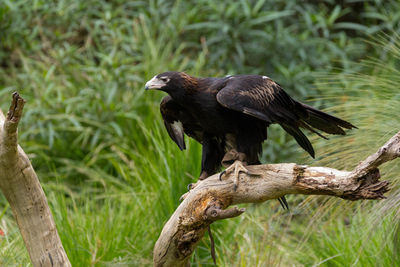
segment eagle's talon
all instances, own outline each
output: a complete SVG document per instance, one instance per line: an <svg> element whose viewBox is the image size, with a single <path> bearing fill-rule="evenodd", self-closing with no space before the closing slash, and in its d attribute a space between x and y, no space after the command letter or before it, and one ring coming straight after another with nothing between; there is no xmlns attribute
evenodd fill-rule
<svg viewBox="0 0 400 267"><path fill-rule="evenodd" d="M189 192L192 188L193 184L191 183L190 182L187 186L187 191Z"/></svg>
<svg viewBox="0 0 400 267"><path fill-rule="evenodd" d="M256 175L258 174L253 174L251 173L244 167L245 163L238 160L237 159L234 163L221 173L219 177L222 182L222 175L229 173L227 174L233 173L234 191L236 192L239 185L240 177L240 172L246 173L248 175Z"/></svg>
<svg viewBox="0 0 400 267"><path fill-rule="evenodd" d="M223 170L219 175L219 181L222 181L222 177L225 173L226 175L226 170Z"/></svg>

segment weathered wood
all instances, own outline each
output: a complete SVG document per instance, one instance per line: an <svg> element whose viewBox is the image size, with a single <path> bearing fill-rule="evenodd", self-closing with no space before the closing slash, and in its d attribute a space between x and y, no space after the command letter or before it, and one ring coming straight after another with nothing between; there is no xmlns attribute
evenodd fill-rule
<svg viewBox="0 0 400 267"><path fill-rule="evenodd" d="M60 239L51 213L44 193L37 176L27 156L17 142L17 130L18 124L21 118L25 101L16 93L14 93L12 102L6 118L0 110L0 188L9 203L20 230L22 236L34 267L39 266L43 267L52 266L71 266Z"/></svg>
<svg viewBox="0 0 400 267"><path fill-rule="evenodd" d="M235 180L230 175L221 181L218 174L212 176L195 184L190 191L183 196L183 201L165 225L154 248L153 255L154 266L185 266L198 243L211 223L217 220L237 216L244 212L244 209L225 209L232 205L242 203L256 203L278 198L288 194L329 195L351 200L366 199L384 199L384 193L388 191L389 182L379 180L380 175L377 167L384 163L400 156L400 131L375 153L362 162L352 172L323 167L313 167L291 163L247 166L249 173L258 174L255 176L244 173L240 174L238 189L234 190Z"/></svg>

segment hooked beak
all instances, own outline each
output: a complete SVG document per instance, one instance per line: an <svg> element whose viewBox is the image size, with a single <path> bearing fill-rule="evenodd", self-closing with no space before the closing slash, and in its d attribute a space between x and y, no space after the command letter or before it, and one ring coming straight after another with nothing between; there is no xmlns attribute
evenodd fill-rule
<svg viewBox="0 0 400 267"><path fill-rule="evenodd" d="M166 84L154 76L154 77L145 84L145 88L146 90L153 89L158 89L164 87Z"/></svg>

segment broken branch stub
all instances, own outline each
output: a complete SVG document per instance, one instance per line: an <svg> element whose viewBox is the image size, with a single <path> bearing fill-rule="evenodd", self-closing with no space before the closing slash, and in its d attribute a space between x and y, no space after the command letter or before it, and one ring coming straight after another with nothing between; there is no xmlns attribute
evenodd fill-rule
<svg viewBox="0 0 400 267"><path fill-rule="evenodd" d="M71 266L60 239L51 213L45 195L34 170L27 156L17 142L17 132L18 124L21 118L25 101L16 93L14 93L11 105L6 117L0 112L0 189L9 203L19 228L32 262L33 266Z"/></svg>
<svg viewBox="0 0 400 267"><path fill-rule="evenodd" d="M246 166L248 173L258 173L257 177L244 173L240 174L238 186L235 191L235 181L229 174L220 182L218 173L193 185L192 190L183 196L183 201L165 225L155 245L153 253L153 260L154 266L185 266L198 243L211 223L217 220L238 216L245 211L236 207L227 209L231 205L243 203L257 203L279 198L287 194L330 195L350 200L369 199L382 199L388 190L389 181L380 181L379 165L394 159L400 157L400 131L381 148L362 162L352 172L325 167L313 167L291 163L258 165Z"/></svg>

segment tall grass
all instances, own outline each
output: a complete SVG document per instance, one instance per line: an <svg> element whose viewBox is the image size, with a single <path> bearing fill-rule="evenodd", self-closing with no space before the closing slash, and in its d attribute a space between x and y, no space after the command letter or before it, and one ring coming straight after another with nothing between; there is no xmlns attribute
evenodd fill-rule
<svg viewBox="0 0 400 267"><path fill-rule="evenodd" d="M398 174L400 170L400 165L394 161L380 167L382 178L391 182L391 190L387 195L387 199L381 201L352 203L347 201L334 199L309 197L299 207L307 212L312 219L300 224L306 227L286 244L292 245L296 260L306 266L315 264L325 266L397 266L399 250L398 243L399 237L398 226L400 222L400 180ZM395 34L391 36L381 36L373 39L372 43L386 55L385 59L370 58L360 63L365 72L321 77L318 86L327 90L326 98L338 104L328 110L348 119L356 124L360 128L343 137L333 138L327 142L318 142L317 150L324 151L315 164L350 170L355 167L357 163L373 153L391 137L400 130L400 120L398 116L400 100L399 79L399 71L396 67L400 59L399 37ZM345 97L342 92L347 92Z"/></svg>
<svg viewBox="0 0 400 267"><path fill-rule="evenodd" d="M399 121L394 117L398 95L394 96L396 86L394 51L384 53L359 39L364 32L399 29L395 9L397 1L371 2L361 5L363 17L353 15L357 7L352 2L336 5L328 1L317 4L293 1L195 1L132 1L5 1L0 2L0 105L4 111L8 107L11 91L18 90L27 101L19 132L19 142L30 157L47 195L62 241L73 266L151 266L153 246L164 224L176 207L188 184L199 176L200 145L187 138L187 151L181 152L169 138L161 121L158 105L163 94L158 92L144 93L143 83L155 74L167 70L184 70L194 75L213 76L244 72L268 74L282 84L291 94L304 99L310 96L314 72L326 69L337 74L332 79L342 83L316 87L316 92L327 99L316 101L316 105L339 103L335 112L369 131L355 131L347 137L336 138L318 145L316 150L322 161L314 163L349 169L364 155L371 152L393 132L382 132ZM333 215L340 213L337 202L319 198L300 198L288 196L293 209L292 214L282 213L277 202L250 206L245 216L213 224L216 239L218 264L224 266L280 266L316 264L334 256L337 266L353 259L354 250L375 253L380 251L353 241L361 224L363 233L373 225L380 231L370 239L377 243L391 240L380 234L387 231L392 238L395 230L390 223L397 202L395 196L385 205L339 203L351 219L357 210L350 228ZM29 260L6 200L0 195L0 227L6 234L0 237L0 266L29 265ZM272 128L263 159L268 162L300 161L297 145L277 128ZM366 55L380 55L387 71L353 64L353 60ZM208 240L204 239L193 257L193 264L199 266L211 265ZM372 219L364 213L377 208L382 211L383 224L370 224ZM382 255L382 265L389 261L394 244L390 243ZM349 235L347 246L339 251L340 241L336 236ZM371 74L365 75L344 75L352 70ZM365 99L377 99L373 105L365 105ZM396 173L396 169L384 169L385 173ZM318 228L309 226L310 218ZM389 177L393 182L397 186L396 177ZM344 92L348 96L338 99ZM327 244L337 243L329 249Z"/></svg>

